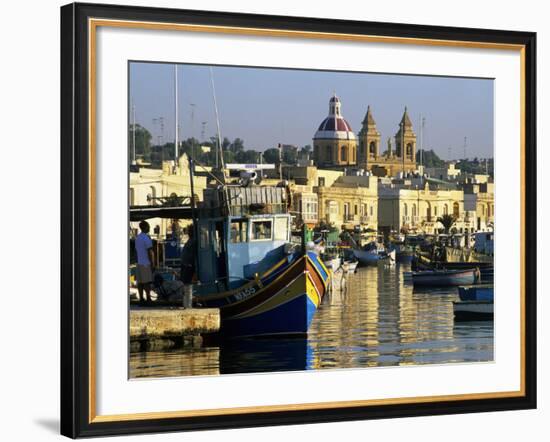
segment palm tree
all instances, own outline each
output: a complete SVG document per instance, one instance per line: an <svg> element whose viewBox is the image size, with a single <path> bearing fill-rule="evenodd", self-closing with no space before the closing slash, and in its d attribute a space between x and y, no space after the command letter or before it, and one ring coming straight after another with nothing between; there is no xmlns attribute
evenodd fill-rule
<svg viewBox="0 0 550 442"><path fill-rule="evenodd" d="M456 217L454 215L446 214L441 217L440 217L436 220L443 225L446 234L448 234L456 221Z"/></svg>

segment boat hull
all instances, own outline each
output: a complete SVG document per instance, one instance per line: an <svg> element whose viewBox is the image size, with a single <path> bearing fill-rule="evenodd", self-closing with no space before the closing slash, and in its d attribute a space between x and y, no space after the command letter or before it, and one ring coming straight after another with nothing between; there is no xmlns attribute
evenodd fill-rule
<svg viewBox="0 0 550 442"><path fill-rule="evenodd" d="M494 304L490 301L463 301L459 302L454 302L453 305L454 315L455 321L470 321L493 320L494 316Z"/></svg>
<svg viewBox="0 0 550 442"><path fill-rule="evenodd" d="M488 286L478 285L480 286L464 287L459 287L459 297L461 301L494 301L494 290L493 286Z"/></svg>
<svg viewBox="0 0 550 442"><path fill-rule="evenodd" d="M379 254L376 252L372 253L374 252L359 250L353 250L353 253L356 258L361 265L376 265L381 258Z"/></svg>
<svg viewBox="0 0 550 442"><path fill-rule="evenodd" d="M412 279L414 286L432 286L437 287L452 286L473 285L476 281L476 277L475 270L469 270L467 271L434 271L412 272Z"/></svg>
<svg viewBox="0 0 550 442"><path fill-rule="evenodd" d="M284 271L274 279L251 295L235 302L220 306L221 320L221 326L220 333L222 337L236 337L274 335L301 335L306 334L316 311L321 303L329 282L330 274L317 255L309 253L293 263Z"/></svg>

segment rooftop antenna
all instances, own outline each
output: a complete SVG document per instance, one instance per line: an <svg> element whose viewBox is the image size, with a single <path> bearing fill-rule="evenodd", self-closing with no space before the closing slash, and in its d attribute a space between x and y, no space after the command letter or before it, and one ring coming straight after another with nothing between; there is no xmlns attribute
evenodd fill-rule
<svg viewBox="0 0 550 442"><path fill-rule="evenodd" d="M464 137L464 158L466 161L467 157L467 152L466 154L467 148L467 137Z"/></svg>

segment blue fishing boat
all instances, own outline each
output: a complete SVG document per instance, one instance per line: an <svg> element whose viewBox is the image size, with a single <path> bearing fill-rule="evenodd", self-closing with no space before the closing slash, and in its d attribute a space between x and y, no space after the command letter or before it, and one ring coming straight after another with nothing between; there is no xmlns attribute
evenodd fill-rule
<svg viewBox="0 0 550 442"><path fill-rule="evenodd" d="M226 337L270 335L299 335L307 333L309 325L327 290L331 274L312 246L306 251L306 244L291 244L291 219L288 210L289 191L286 186L239 185L206 189L204 201L200 206L194 224L197 237L197 276L200 283L194 286L194 293L197 306L219 308L221 316L221 336Z"/></svg>
<svg viewBox="0 0 550 442"><path fill-rule="evenodd" d="M413 284L416 286L432 286L437 287L470 285L476 283L479 278L479 270L475 269L468 269L466 270L433 270L414 272L411 273Z"/></svg>
<svg viewBox="0 0 550 442"><path fill-rule="evenodd" d="M494 288L492 284L483 284L481 285L476 285L468 287L459 287L458 291L459 293L459 297L461 301L494 301Z"/></svg>

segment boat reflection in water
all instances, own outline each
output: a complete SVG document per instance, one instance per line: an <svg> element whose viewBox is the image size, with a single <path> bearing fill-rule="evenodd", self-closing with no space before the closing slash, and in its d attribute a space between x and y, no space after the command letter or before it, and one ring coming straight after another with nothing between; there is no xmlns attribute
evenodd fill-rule
<svg viewBox="0 0 550 442"><path fill-rule="evenodd" d="M151 353L132 353L130 357L131 376L176 376L340 368L361 368L365 367L493 361L493 321L455 323L453 316L453 302L458 300L457 288L418 288L413 291L413 285L404 281L404 271L410 271L410 266L398 265L394 267L366 267L347 277L345 290L334 290L319 308L311 324L306 338L243 339L229 340L207 348Z"/></svg>

